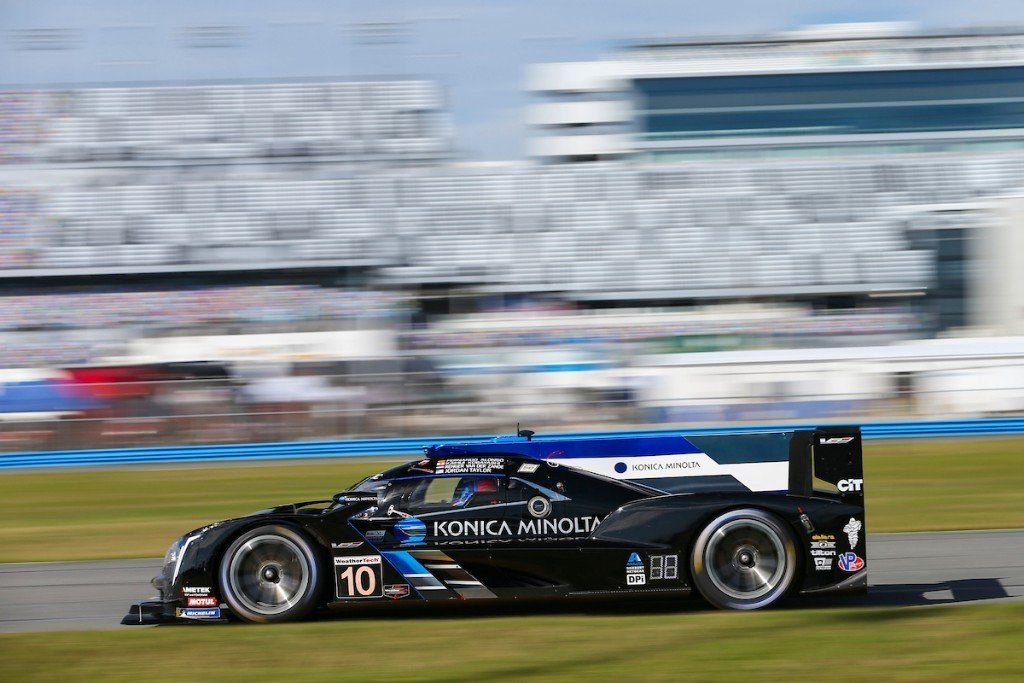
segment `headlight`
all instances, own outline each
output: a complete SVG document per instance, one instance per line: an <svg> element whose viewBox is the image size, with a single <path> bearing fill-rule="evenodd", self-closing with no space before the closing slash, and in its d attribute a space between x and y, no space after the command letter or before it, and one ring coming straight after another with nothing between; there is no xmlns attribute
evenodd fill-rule
<svg viewBox="0 0 1024 683"><path fill-rule="evenodd" d="M171 564L176 562L182 545L182 539L180 538L172 543L165 555L164 560L165 565Z"/></svg>

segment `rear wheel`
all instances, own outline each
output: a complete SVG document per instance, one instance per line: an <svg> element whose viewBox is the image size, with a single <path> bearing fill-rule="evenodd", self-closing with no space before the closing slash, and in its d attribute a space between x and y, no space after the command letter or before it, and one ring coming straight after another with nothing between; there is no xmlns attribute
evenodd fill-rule
<svg viewBox="0 0 1024 683"><path fill-rule="evenodd" d="M219 575L221 589L225 600L235 614L245 621L267 623L297 619L306 615L315 607L320 588L321 578L315 549L303 535L285 526L269 525L256 528L243 533L230 544L221 561Z"/></svg>
<svg viewBox="0 0 1024 683"><path fill-rule="evenodd" d="M691 569L694 582L701 595L714 606L724 609L750 610L769 606L784 597L791 587L796 573L797 559L795 542L792 533L784 523L772 514L756 509L739 509L722 514L704 528L695 542L691 556Z"/></svg>

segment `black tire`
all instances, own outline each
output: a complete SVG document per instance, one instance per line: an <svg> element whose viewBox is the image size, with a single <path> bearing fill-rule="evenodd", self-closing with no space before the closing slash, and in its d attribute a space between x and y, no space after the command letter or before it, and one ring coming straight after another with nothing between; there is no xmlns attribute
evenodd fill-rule
<svg viewBox="0 0 1024 683"><path fill-rule="evenodd" d="M283 622L302 618L315 608L320 591L322 572L315 548L305 536L289 527L278 525L265 525L242 533L229 545L221 560L218 574L220 587L224 599L235 615L245 621L260 623Z"/></svg>
<svg viewBox="0 0 1024 683"><path fill-rule="evenodd" d="M776 603L789 592L796 576L798 564L796 546L793 534L786 524L770 513L756 509L740 509L727 512L714 519L701 531L694 544L691 555L691 571L694 583L701 595L714 606L721 609L750 610L767 607Z"/></svg>

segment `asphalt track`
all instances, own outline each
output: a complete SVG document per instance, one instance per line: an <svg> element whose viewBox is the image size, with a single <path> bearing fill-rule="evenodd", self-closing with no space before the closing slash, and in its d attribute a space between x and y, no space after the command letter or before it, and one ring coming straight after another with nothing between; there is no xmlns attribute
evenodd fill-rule
<svg viewBox="0 0 1024 683"><path fill-rule="evenodd" d="M829 605L905 606L1014 600L1024 600L1024 530L982 531L870 535L868 551L869 591L866 596L800 598L794 607ZM161 564L159 559L47 563L0 564L0 632L63 630L92 630L120 628L119 623L130 603L153 595L149 581Z"/></svg>

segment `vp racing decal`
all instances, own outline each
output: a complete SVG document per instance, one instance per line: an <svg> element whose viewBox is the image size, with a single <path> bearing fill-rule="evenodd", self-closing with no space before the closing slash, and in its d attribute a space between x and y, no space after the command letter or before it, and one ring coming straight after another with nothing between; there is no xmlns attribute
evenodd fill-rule
<svg viewBox="0 0 1024 683"><path fill-rule="evenodd" d="M865 567L865 560L852 551L843 553L839 557L838 566L843 572L853 573L859 571Z"/></svg>

